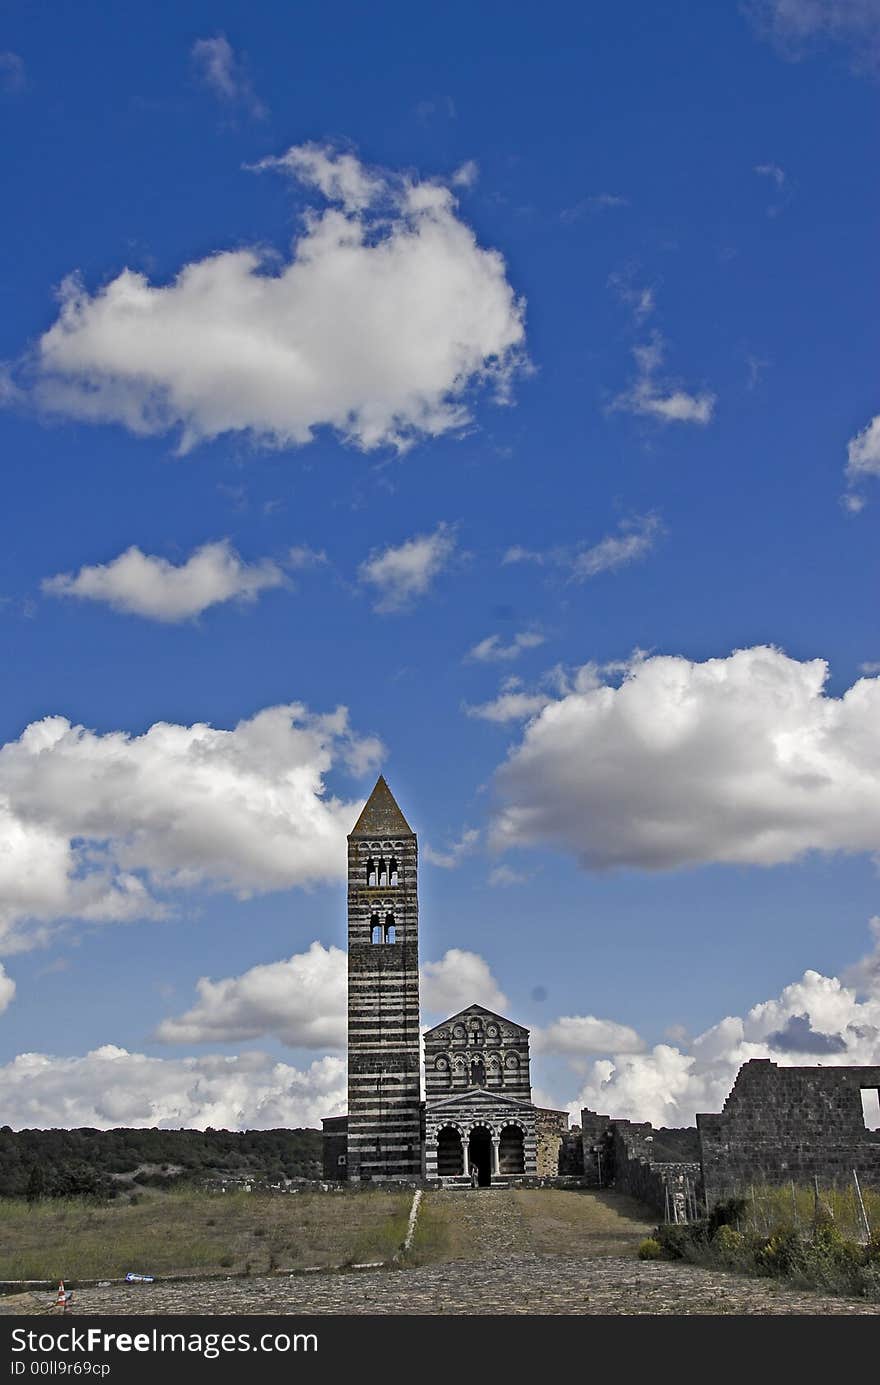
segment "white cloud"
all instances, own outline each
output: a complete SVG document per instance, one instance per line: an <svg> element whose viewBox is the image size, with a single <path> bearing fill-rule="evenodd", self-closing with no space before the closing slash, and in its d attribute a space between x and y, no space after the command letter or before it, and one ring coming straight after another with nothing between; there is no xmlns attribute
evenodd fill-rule
<svg viewBox="0 0 880 1385"><path fill-rule="evenodd" d="M498 1013L503 1013L508 1004L507 998L500 988L484 958L470 951L455 948L448 950L439 962L426 962L421 969L422 1006L431 1015L450 1016L474 1002Z"/></svg>
<svg viewBox="0 0 880 1385"><path fill-rule="evenodd" d="M783 57L792 61L800 60L809 53L816 42L824 38L854 46L854 68L866 70L880 60L880 11L875 0L745 0L743 7L760 34L771 41Z"/></svg>
<svg viewBox="0 0 880 1385"><path fill-rule="evenodd" d="M283 585L285 573L269 559L253 564L246 564L227 540L206 544L195 550L183 564L175 565L164 558L145 554L135 545L107 564L82 567L76 575L68 573L44 579L42 591L49 595L78 598L106 603L117 610L165 622L178 622L194 617L213 605L233 599L252 601L262 590Z"/></svg>
<svg viewBox="0 0 880 1385"><path fill-rule="evenodd" d="M488 877L488 882L491 887L509 887L525 883L531 878L530 873L515 870L503 864L492 869Z"/></svg>
<svg viewBox="0 0 880 1385"><path fill-rule="evenodd" d="M16 992L16 984L12 978L8 976L3 966L0 964L0 1013L6 1010L13 1000Z"/></svg>
<svg viewBox="0 0 880 1385"><path fill-rule="evenodd" d="M326 565L328 561L326 553L322 550L315 550L307 545L298 545L290 548L288 552L287 566L294 570L301 570L312 567Z"/></svg>
<svg viewBox="0 0 880 1385"><path fill-rule="evenodd" d="M664 349L660 339L656 334L649 344L635 347L633 351L637 366L637 376L631 387L619 395L613 402L614 409L655 418L664 423L675 422L707 424L713 416L716 396L707 392L693 394L657 378L664 355Z"/></svg>
<svg viewBox="0 0 880 1385"><path fill-rule="evenodd" d="M528 549L519 545L515 545L508 548L502 558L502 565L513 564L523 562L530 562L540 566L546 562L546 555L539 551Z"/></svg>
<svg viewBox="0 0 880 1385"><path fill-rule="evenodd" d="M263 118L267 113L266 108L255 94L244 62L235 52L225 35L219 34L213 37L195 40L191 50L191 57L201 80L220 100L230 105L243 105L254 118Z"/></svg>
<svg viewBox="0 0 880 1385"><path fill-rule="evenodd" d="M644 557L651 551L661 530L660 520L652 514L623 522L617 535L609 535L593 546L579 552L571 563L572 575L577 579L584 580L606 571L612 571Z"/></svg>
<svg viewBox="0 0 880 1385"><path fill-rule="evenodd" d="M475 185L479 177L479 166L475 160L471 159L462 164L452 175L451 182L453 186L469 188Z"/></svg>
<svg viewBox="0 0 880 1385"><path fill-rule="evenodd" d="M868 997L859 1001L856 988L810 969L777 997L755 1005L744 1018L728 1016L694 1040L688 1053L673 1045L659 1044L647 1053L622 1053L591 1063L586 1083L571 1109L585 1106L617 1117L650 1121L656 1126L692 1125L697 1112L719 1112L741 1065L752 1058L770 1058L781 1065L869 1065L877 1062L880 1028L880 930L874 922L875 950L855 969Z"/></svg>
<svg viewBox="0 0 880 1385"><path fill-rule="evenodd" d="M524 720L534 716L554 700L549 695L542 693L530 693L517 690L501 691L495 699L483 704L468 705L464 708L468 716L502 724L511 721Z"/></svg>
<svg viewBox="0 0 880 1385"><path fill-rule="evenodd" d="M635 284L633 268L629 268L623 271L615 271L609 275L608 284L617 294L621 301L632 310L636 322L640 323L654 312L657 304L653 287Z"/></svg>
<svg viewBox="0 0 880 1385"><path fill-rule="evenodd" d="M867 476L880 476L880 413L869 422L863 430L855 435L848 443L848 459L846 471L848 483L852 485Z"/></svg>
<svg viewBox="0 0 880 1385"><path fill-rule="evenodd" d="M353 154L337 152L327 147L312 142L299 146L294 146L282 156L266 158L253 166L254 171L273 169L286 171L305 185L317 188L328 201L339 202L347 213L363 212L383 195L386 186L383 177L370 173Z"/></svg>
<svg viewBox="0 0 880 1385"><path fill-rule="evenodd" d="M329 715L314 715L299 703L264 709L231 730L157 723L137 737L123 732L96 733L56 716L31 724L18 739L0 747L0 937L8 948L28 946L59 920L114 921L157 915L164 908L153 893L204 887L239 895L338 880L344 871L345 842L362 802L342 800L325 792L324 775L341 763L359 775L383 753L378 740L353 735L344 707Z"/></svg>
<svg viewBox="0 0 880 1385"><path fill-rule="evenodd" d="M562 1016L544 1029L532 1029L532 1043L536 1052L567 1056L577 1065L585 1055L612 1052L619 1055L643 1052L646 1046L636 1031L629 1026L591 1016Z"/></svg>
<svg viewBox="0 0 880 1385"><path fill-rule="evenodd" d="M499 848L545 843L573 854L588 869L627 866L656 870L718 861L770 865L794 860L811 850L880 853L880 678L860 678L841 698L825 695L828 666L821 658L800 662L771 647L755 647L697 664L679 656L637 657L618 687L602 681L596 666L587 664L571 689L535 708L521 739L495 775L500 804L491 840Z"/></svg>
<svg viewBox="0 0 880 1385"><path fill-rule="evenodd" d="M293 955L287 960L252 967L242 975L215 981L203 976L197 983L198 1003L181 1016L160 1022L155 1037L163 1042L185 1044L197 1043L238 1042L273 1034L291 1047L341 1049L346 1043L347 953L335 947L325 948L315 940L306 953Z"/></svg>
<svg viewBox="0 0 880 1385"><path fill-rule="evenodd" d="M343 1049L346 1041L347 953L314 941L308 951L281 961L254 966L240 975L216 980L204 977L197 982L197 1002L182 1015L161 1021L154 1036L161 1042L180 1044L229 1043L273 1037L292 1047ZM475 953L451 948L439 961L423 963L420 974L423 1005L429 1013L450 1013L475 1000L493 1009L507 1003L486 961Z"/></svg>
<svg viewBox="0 0 880 1385"><path fill-rule="evenodd" d="M481 834L478 829L465 829L458 841L451 844L444 851L437 851L426 843L421 851L425 860L439 868L448 869L454 869L461 863L462 859L474 850Z"/></svg>
<svg viewBox="0 0 880 1385"><path fill-rule="evenodd" d="M102 1129L125 1127L261 1129L320 1126L321 1117L346 1110L346 1071L342 1058L322 1057L303 1071L254 1051L234 1057L211 1056L162 1059L129 1052L114 1045L105 1045L82 1056L66 1057L26 1052L0 1068L0 1096L5 1122L16 1128L88 1127Z"/></svg>
<svg viewBox="0 0 880 1385"><path fill-rule="evenodd" d="M427 592L435 578L449 565L456 547L454 528L441 522L433 533L418 535L398 545L374 552L359 568L359 580L376 588L378 597L375 609L381 612L399 611Z"/></svg>
<svg viewBox="0 0 880 1385"><path fill-rule="evenodd" d="M92 295L75 275L62 285L60 317L41 339L34 364L36 399L45 409L87 420L120 423L138 435L180 430L180 451L225 433L246 431L258 443L280 447L308 443L317 428L329 427L362 450L388 445L402 451L418 439L460 429L470 418L467 400L476 384L493 384L499 399L507 395L524 346L523 305L512 293L501 254L479 247L472 230L458 217L452 192L438 184L369 173L352 156L305 144L259 166L280 167L323 192L335 205L308 213L286 262L255 247L223 251L186 265L168 285L151 285L143 274L127 269Z"/></svg>
<svg viewBox="0 0 880 1385"><path fill-rule="evenodd" d="M778 188L782 188L786 181L786 175L784 170L780 166L773 163L766 163L754 166L754 171L757 175L770 178Z"/></svg>
<svg viewBox="0 0 880 1385"><path fill-rule="evenodd" d="M0 52L0 89L7 94L14 95L22 91L27 84L26 70L24 62L20 55L10 50Z"/></svg>
<svg viewBox="0 0 880 1385"><path fill-rule="evenodd" d="M517 659L524 651L541 646L545 641L545 636L536 631L525 631L515 634L510 642L505 644L500 636L496 634L487 637L471 648L466 657L479 662L505 662Z"/></svg>

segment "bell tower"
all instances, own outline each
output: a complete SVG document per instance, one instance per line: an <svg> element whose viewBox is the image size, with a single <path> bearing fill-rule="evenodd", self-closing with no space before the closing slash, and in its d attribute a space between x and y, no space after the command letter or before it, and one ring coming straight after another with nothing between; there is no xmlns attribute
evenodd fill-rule
<svg viewBox="0 0 880 1385"><path fill-rule="evenodd" d="M416 835L410 827L381 775L348 839L348 1110L347 1171L350 1180L421 1176L418 936L418 867Z"/></svg>

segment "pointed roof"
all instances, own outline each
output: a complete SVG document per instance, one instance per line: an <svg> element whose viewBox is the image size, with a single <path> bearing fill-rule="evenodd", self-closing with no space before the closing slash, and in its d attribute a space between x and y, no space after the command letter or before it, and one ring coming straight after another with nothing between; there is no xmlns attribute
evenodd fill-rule
<svg viewBox="0 0 880 1385"><path fill-rule="evenodd" d="M482 1018L492 1019L509 1026L520 1033L529 1036L529 1029L505 1017L498 1014L477 1003L473 1003L426 1031L423 1037L427 1039L440 1029L448 1028L453 1024L474 1015L478 1015Z"/></svg>
<svg viewBox="0 0 880 1385"><path fill-rule="evenodd" d="M373 790L350 835L374 837L414 836L388 786L384 776L380 775Z"/></svg>

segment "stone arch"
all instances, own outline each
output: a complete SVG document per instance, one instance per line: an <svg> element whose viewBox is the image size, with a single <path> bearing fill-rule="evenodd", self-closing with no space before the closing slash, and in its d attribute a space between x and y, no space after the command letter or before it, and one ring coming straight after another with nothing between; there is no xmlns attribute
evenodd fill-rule
<svg viewBox="0 0 880 1385"><path fill-rule="evenodd" d="M437 1149L437 1171L439 1177L453 1177L462 1175L464 1167L464 1156L462 1134L457 1125L451 1123L441 1127L438 1131L436 1139Z"/></svg>
<svg viewBox="0 0 880 1385"><path fill-rule="evenodd" d="M511 1120L501 1127L499 1142L499 1173L511 1175L523 1174L525 1169L525 1132L520 1122Z"/></svg>

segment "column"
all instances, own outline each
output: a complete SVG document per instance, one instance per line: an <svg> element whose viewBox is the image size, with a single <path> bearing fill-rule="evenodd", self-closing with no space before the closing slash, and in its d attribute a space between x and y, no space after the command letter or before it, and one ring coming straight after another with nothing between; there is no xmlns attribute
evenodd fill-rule
<svg viewBox="0 0 880 1385"><path fill-rule="evenodd" d="M470 1177L468 1138L466 1135L462 1135L463 1169L464 1176Z"/></svg>
<svg viewBox="0 0 880 1385"><path fill-rule="evenodd" d="M500 1171L499 1158L499 1153L500 1137L496 1135L492 1135L491 1142L491 1173L493 1177L498 1175Z"/></svg>

